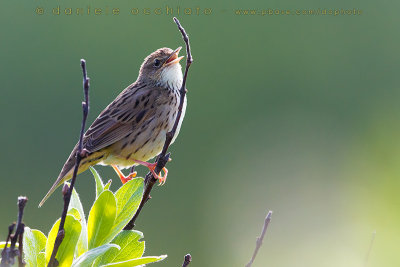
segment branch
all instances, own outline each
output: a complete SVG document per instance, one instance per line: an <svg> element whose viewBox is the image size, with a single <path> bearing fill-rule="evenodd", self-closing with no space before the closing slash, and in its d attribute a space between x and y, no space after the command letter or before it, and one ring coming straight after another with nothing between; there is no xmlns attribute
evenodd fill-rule
<svg viewBox="0 0 400 267"><path fill-rule="evenodd" d="M261 246L270 221L271 221L272 211L269 211L265 219L262 231L260 237L258 237L256 243L256 247L253 253L253 255L251 259L247 265L245 266L247 267L251 267L254 261Z"/></svg>
<svg viewBox="0 0 400 267"><path fill-rule="evenodd" d="M375 238L376 234L376 232L375 230L372 234L371 239L367 253L365 260L365 267L368 265L368 262L371 252Z"/></svg>
<svg viewBox="0 0 400 267"><path fill-rule="evenodd" d="M186 254L188 255L185 255L184 260L182 267L187 267L190 263L192 260L192 258L190 254Z"/></svg>
<svg viewBox="0 0 400 267"><path fill-rule="evenodd" d="M81 66L83 74L83 86L85 102L82 102L83 116L78 147L74 169L71 183L69 187L65 183L63 190L64 206L60 222L58 233L55 241L53 250L48 265L48 267L58 266L58 263L55 257L60 246L64 238L65 234L64 226L72 193L76 179L78 170L81 160L87 156L87 150L82 149L83 145L83 138L87 117L89 110L89 79L87 76L86 65L86 61L83 59L81 59Z"/></svg>
<svg viewBox="0 0 400 267"><path fill-rule="evenodd" d="M23 214L26 203L28 201L27 197L21 196L18 199L18 208L19 210L17 223L14 223L9 226L7 239L6 244L1 254L2 258L0 266L9 266L15 264L15 256L18 256L18 266L20 267L25 266L22 256L23 256L23 236L25 224L22 221ZM15 250L15 246L18 240L19 244L19 248ZM12 234L15 227L16 225L16 229L15 234ZM11 241L10 246L8 248L8 242Z"/></svg>
<svg viewBox="0 0 400 267"><path fill-rule="evenodd" d="M8 243L14 230L16 223L15 225L15 222L8 227L8 233L5 246L1 254L1 263L0 265L1 267L10 266L10 264L14 264L14 256L12 256L10 255L14 253L14 250L12 250L9 248L8 247Z"/></svg>
<svg viewBox="0 0 400 267"><path fill-rule="evenodd" d="M157 164L155 169L155 173L159 173L165 166L169 159L170 155L167 151L176 132L182 112L185 96L187 91L186 88L186 84L187 74L190 66L193 60L190 50L189 38L184 29L181 25L178 19L174 17L173 19L182 35L184 41L186 45L187 58L184 76L183 77L182 85L180 89L180 103L178 107L178 112L172 130L166 134L166 139L162 150L160 154L158 155L156 160ZM125 227L124 230L130 230L134 228L135 222L141 211L145 203L151 198L150 193L153 187L157 180L150 171L146 176L145 181L145 189L142 200L140 204L136 213L131 220Z"/></svg>

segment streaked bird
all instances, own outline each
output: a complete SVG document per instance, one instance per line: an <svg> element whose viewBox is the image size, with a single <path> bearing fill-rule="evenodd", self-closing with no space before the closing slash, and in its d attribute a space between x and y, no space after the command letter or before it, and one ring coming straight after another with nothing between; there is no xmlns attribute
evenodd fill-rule
<svg viewBox="0 0 400 267"><path fill-rule="evenodd" d="M154 173L155 163L146 162L161 153L166 137L166 133L171 130L176 119L180 98L180 90L183 78L180 61L184 56L178 57L181 46L175 50L168 48L161 48L147 56L141 66L137 80L121 92L100 114L84 134L83 147L87 152L87 157L83 158L78 169L78 174L97 164L106 165L111 165L120 177L123 184L135 176L136 172L125 177L120 170L139 164L149 168L162 185L165 181L168 170L164 169L164 176ZM67 180L71 179L76 159L77 145L76 145L63 167L56 181L38 206L42 206L52 193ZM185 98L181 117L172 144L178 135L185 114L186 102Z"/></svg>

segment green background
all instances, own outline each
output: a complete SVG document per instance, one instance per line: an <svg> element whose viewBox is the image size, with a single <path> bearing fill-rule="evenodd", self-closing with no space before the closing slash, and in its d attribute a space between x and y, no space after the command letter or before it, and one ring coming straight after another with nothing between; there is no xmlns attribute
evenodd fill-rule
<svg viewBox="0 0 400 267"><path fill-rule="evenodd" d="M267 211L274 210L272 221L254 266L400 266L400 168L399 45L399 1L275 1L220 2L192 0L163 2L158 0L151 1L3 0L0 4L0 126L1 153L0 158L0 239L5 240L8 225L17 218L16 200L18 195L27 195L29 200L24 219L27 225L47 233L63 208L60 190L39 210L36 206L52 184L77 140L81 121L82 81L79 60L85 57L91 82L91 106L89 122L123 89L135 80L143 57L162 46L174 48L184 44L171 16L165 14L166 5L182 12L178 17L190 35L194 60L188 79L188 108L180 136L171 148L173 161L167 165L170 172L165 186L155 188L150 201L137 221L137 230L143 231L147 242L146 255L168 254L168 258L159 266L180 266L186 253L193 254L192 266L243 266L250 258ZM235 15L235 9L264 9L362 9L361 15L274 15ZM51 8L67 8L120 8L120 15L51 15ZM94 181L88 171L76 181L87 213L94 198ZM120 182L110 167L97 167L104 180L113 179L112 190L118 189ZM184 15L181 10L185 8L212 8L211 15ZM373 231L377 233L366 263ZM44 15L34 14L37 7L44 7ZM154 8L162 8L163 15L154 15ZM130 15L131 8L139 8L140 14ZM143 8L150 8L151 15L143 15Z"/></svg>

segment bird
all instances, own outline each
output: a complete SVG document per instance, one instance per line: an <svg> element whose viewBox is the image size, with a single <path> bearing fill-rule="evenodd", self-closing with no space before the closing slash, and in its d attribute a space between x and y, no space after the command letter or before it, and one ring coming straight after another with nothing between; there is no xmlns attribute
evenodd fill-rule
<svg viewBox="0 0 400 267"><path fill-rule="evenodd" d="M123 90L98 116L84 134L83 139L83 149L86 155L82 160L78 168L78 174L83 172L93 165L103 165L112 166L124 184L137 175L133 170L128 176L124 176L121 169L142 165L146 166L153 174L155 178L159 180L160 184L164 184L167 176L167 168L163 169L164 175L158 174L154 171L156 164L148 162L162 151L167 132L171 131L176 119L180 102L180 91L183 81L182 68L179 62L185 56L179 56L180 47L174 50L164 47L157 50L146 57L141 65L136 81ZM74 168L76 161L76 154L79 148L77 143L64 165L58 177L39 205L40 208L44 203L54 192L62 184L72 178ZM183 103L181 116L171 144L174 142L179 133L186 110L187 101L185 96Z"/></svg>

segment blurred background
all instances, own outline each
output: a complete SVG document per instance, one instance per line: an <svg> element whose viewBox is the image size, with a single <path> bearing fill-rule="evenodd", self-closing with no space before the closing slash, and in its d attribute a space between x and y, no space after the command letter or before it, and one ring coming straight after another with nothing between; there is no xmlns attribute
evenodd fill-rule
<svg viewBox="0 0 400 267"><path fill-rule="evenodd" d="M81 121L82 78L79 60L85 57L91 82L91 105L89 124L123 88L135 81L142 59L164 45L173 49L184 44L171 16L176 15L190 35L194 61L188 79L188 108L180 136L171 148L173 161L168 164L169 173L167 185L153 189L152 198L137 221L136 229L144 232L147 255L168 254L168 258L157 266L180 266L186 253L193 254L192 266L244 266L250 258L268 210L274 210L272 221L254 266L400 266L400 134L399 31L399 2L391 1L276 1L227 1L216 3L210 0L165 1L79 0L49 1L44 0L24 1L3 0L0 4L0 126L1 151L0 156L0 240L6 239L7 227L17 216L16 196L27 195L29 200L24 219L27 226L47 232L63 210L60 190L40 210L36 206L52 184L77 140ZM90 173L79 175L76 186L87 214L95 195L94 181ZM104 180L113 179L113 191L121 185L111 167L97 167ZM269 9L289 11L289 15L261 15ZM343 9L357 14L328 14ZM377 233L368 257L373 231ZM77 15L76 8L82 8L85 14ZM113 15L112 8L119 8L119 14ZM144 175L147 170L139 168L139 174ZM256 10L256 15L251 15L247 9Z"/></svg>

